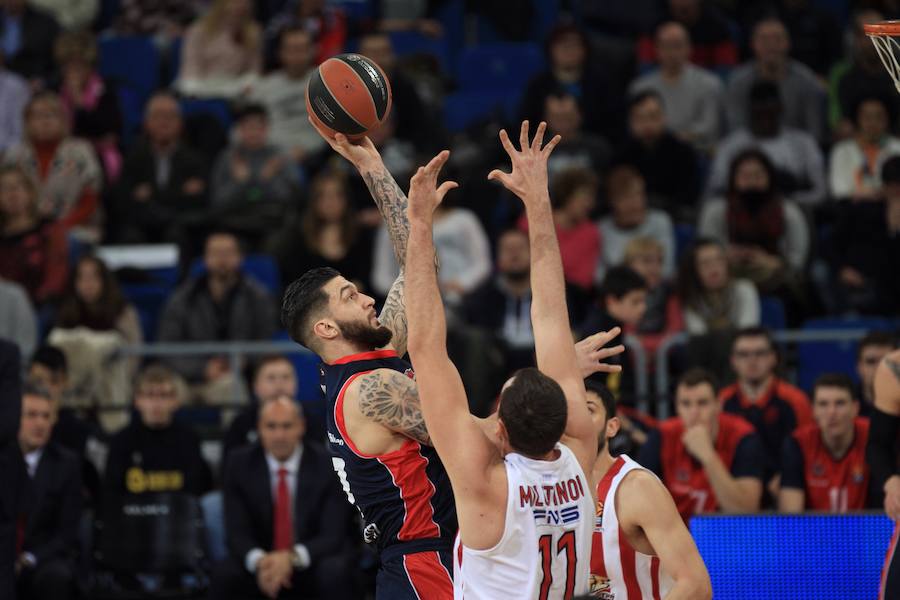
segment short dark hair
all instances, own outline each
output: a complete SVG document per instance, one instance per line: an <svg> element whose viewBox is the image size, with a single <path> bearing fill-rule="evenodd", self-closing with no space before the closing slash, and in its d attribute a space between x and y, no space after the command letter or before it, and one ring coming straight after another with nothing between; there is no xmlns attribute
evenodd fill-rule
<svg viewBox="0 0 900 600"><path fill-rule="evenodd" d="M653 89L647 89L635 93L629 96L627 102L627 112L630 114L634 108L651 99L656 100L665 110L665 103L661 94L657 91Z"/></svg>
<svg viewBox="0 0 900 600"><path fill-rule="evenodd" d="M252 374L252 380L255 381L265 366L279 362L285 362L291 365L293 370L293 364L287 356L280 354L268 354L257 359L253 365Z"/></svg>
<svg viewBox="0 0 900 600"><path fill-rule="evenodd" d="M46 400L52 403L53 402L53 398L48 389L42 382L34 378L27 378L24 383L22 389L22 397L29 396L35 396Z"/></svg>
<svg viewBox="0 0 900 600"><path fill-rule="evenodd" d="M281 313L281 321L292 339L311 350L316 351L312 346L318 346L312 333L308 331L311 319L328 304L328 296L323 289L326 284L333 279L341 275L338 271L329 267L320 267L308 271L298 279L291 283L286 290L283 297Z"/></svg>
<svg viewBox="0 0 900 600"><path fill-rule="evenodd" d="M882 184L900 184L900 156L892 156L885 161L881 169L881 174Z"/></svg>
<svg viewBox="0 0 900 600"><path fill-rule="evenodd" d="M55 346L46 345L38 348L34 353L31 359L31 365L40 365L45 367L54 373L59 374L66 374L68 365L66 357L63 351Z"/></svg>
<svg viewBox="0 0 900 600"><path fill-rule="evenodd" d="M694 387L702 384L706 384L710 385L714 393L718 392L718 383L714 374L709 370L699 367L695 367L687 370L680 376L677 382L677 386Z"/></svg>
<svg viewBox="0 0 900 600"><path fill-rule="evenodd" d="M518 452L530 457L539 457L551 451L564 433L567 420L567 403L564 393L556 381L540 372L537 368L530 367L519 370L514 376L511 384L501 394L499 405L499 417L506 427L511 447Z"/></svg>
<svg viewBox="0 0 900 600"><path fill-rule="evenodd" d="M647 290L647 285L646 280L636 271L630 267L623 265L612 268L608 270L599 289L599 297L602 301L611 296L619 300L629 293L638 290Z"/></svg>
<svg viewBox="0 0 900 600"><path fill-rule="evenodd" d="M268 120L269 115L267 109L261 103L247 103L237 108L234 115L234 121L238 123L247 118L254 117L262 118L264 120Z"/></svg>
<svg viewBox="0 0 900 600"><path fill-rule="evenodd" d="M588 169L580 167L574 167L559 172L552 179L551 186L551 206L556 209L565 207L576 192L583 188L589 188L596 191L599 187L599 179L595 173Z"/></svg>
<svg viewBox="0 0 900 600"><path fill-rule="evenodd" d="M753 326L740 329L734 334L732 341L732 349L736 345L737 341L743 338L754 337L761 337L765 338L770 348L774 351L776 348L774 340L770 332L767 328L759 326Z"/></svg>
<svg viewBox="0 0 900 600"><path fill-rule="evenodd" d="M896 347L897 340L895 334L888 331L874 330L866 333L866 335L859 341L857 349L856 360L859 361L865 348L872 346L884 346L892 348Z"/></svg>
<svg viewBox="0 0 900 600"><path fill-rule="evenodd" d="M848 393L853 401L857 401L857 394L852 379L844 373L838 373L825 373L821 375L815 380L812 391L812 399L814 400L816 392L820 387L831 387L843 389Z"/></svg>
<svg viewBox="0 0 900 600"><path fill-rule="evenodd" d="M584 381L586 392L595 394L599 397L606 411L606 421L616 416L617 408L617 403L615 397L608 387L592 379L587 379Z"/></svg>
<svg viewBox="0 0 900 600"><path fill-rule="evenodd" d="M551 48L563 38L569 35L574 35L578 37L585 50L586 58L586 63L589 58L591 47L589 39L585 31L572 22L561 22L554 26L547 35L544 48L548 58L550 58Z"/></svg>
<svg viewBox="0 0 900 600"><path fill-rule="evenodd" d="M888 130L890 130L896 120L897 112L893 98L882 93L872 91L868 93L862 93L855 97L851 105L850 112L854 125L859 126L859 112L863 104L870 102L876 102L882 106L886 113Z"/></svg>

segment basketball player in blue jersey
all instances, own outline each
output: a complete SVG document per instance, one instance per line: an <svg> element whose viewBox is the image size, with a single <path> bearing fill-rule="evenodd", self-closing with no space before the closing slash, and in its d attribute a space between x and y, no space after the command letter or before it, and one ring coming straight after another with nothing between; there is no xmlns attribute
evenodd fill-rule
<svg viewBox="0 0 900 600"><path fill-rule="evenodd" d="M288 287L283 299L282 320L293 339L322 357L322 385L327 404L327 440L334 466L350 502L356 505L363 517L366 542L372 543L382 559L376 582L378 600L452 599L452 542L457 530L456 512L448 477L432 446L422 415L412 366L400 358L406 353L407 327L405 311L405 264L409 225L406 214L407 198L386 169L377 150L367 137L353 144L340 134L334 139L322 134L335 151L352 163L363 177L383 217L402 271L391 288L380 315L376 316L373 300L333 269L312 269ZM588 337L577 345L578 363L583 375L619 369L601 361L622 351L621 346L606 348L606 344L618 334L618 329ZM479 420L489 430L492 426L489 421Z"/></svg>

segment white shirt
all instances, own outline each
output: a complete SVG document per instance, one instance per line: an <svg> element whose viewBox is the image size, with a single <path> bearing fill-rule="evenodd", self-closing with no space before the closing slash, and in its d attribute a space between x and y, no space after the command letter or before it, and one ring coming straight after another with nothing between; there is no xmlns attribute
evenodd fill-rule
<svg viewBox="0 0 900 600"><path fill-rule="evenodd" d="M27 465L28 473L31 478L34 478L41 458L43 453L43 447L25 454L24 459Z"/></svg>
<svg viewBox="0 0 900 600"><path fill-rule="evenodd" d="M285 478L290 494L290 508L293 525L295 494L298 478L299 467L303 452L302 444L297 447L292 455L284 463L280 462L273 456L267 453L265 455L270 477L271 496L274 502L277 497L277 491L280 468L287 471ZM250 573L255 573L258 561L268 552L260 548L254 548L249 551L245 558L245 567ZM309 567L311 560L308 549L302 544L295 544L294 549L299 558L301 570Z"/></svg>

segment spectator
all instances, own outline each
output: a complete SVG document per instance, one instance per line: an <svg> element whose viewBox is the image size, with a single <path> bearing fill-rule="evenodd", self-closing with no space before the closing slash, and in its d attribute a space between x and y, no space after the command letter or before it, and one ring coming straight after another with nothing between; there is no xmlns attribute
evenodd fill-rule
<svg viewBox="0 0 900 600"><path fill-rule="evenodd" d="M202 213L206 206L207 164L203 157L185 145L181 140L183 124L179 101L168 92L159 92L148 100L144 115L144 137L135 144L124 163L121 177L114 195L117 230L113 232L118 242L129 243L157 243L181 239L180 231L189 220Z"/></svg>
<svg viewBox="0 0 900 600"><path fill-rule="evenodd" d="M417 90L416 85L403 71L397 68L397 62L390 36L385 33L371 33L361 37L359 43L359 53L372 59L383 69L390 82L392 98L392 111L395 115L396 137L414 144L417 149L431 151L440 143L434 124L436 115L432 115L430 108L425 103Z"/></svg>
<svg viewBox="0 0 900 600"><path fill-rule="evenodd" d="M827 373L818 378L813 389L813 413L814 423L798 429L785 439L781 452L781 485L778 497L778 511L794 513L810 510L844 513L872 507L866 502L870 471L865 456L869 425L868 420L858 418L859 400L854 394L852 381L845 374Z"/></svg>
<svg viewBox="0 0 900 600"><path fill-rule="evenodd" d="M210 597L241 599L263 595L273 598L316 598L325 596L341 600L352 597L352 577L348 577L349 562L343 552L351 531L351 509L344 500L327 453L317 445L303 442L305 424L298 405L292 398L281 396L262 405L258 424L260 443L233 451L226 466L224 487L227 541L230 557L214 571Z"/></svg>
<svg viewBox="0 0 900 600"><path fill-rule="evenodd" d="M709 153L718 139L722 119L723 85L715 75L690 63L691 41L687 28L676 22L667 22L657 27L655 43L659 65L658 69L634 80L630 87L631 96L647 90L655 91L662 98L668 123L674 134L682 140L693 145L699 151Z"/></svg>
<svg viewBox="0 0 900 600"><path fill-rule="evenodd" d="M29 6L26 0L4 0L0 14L0 29L3 33L0 48L10 70L16 72L36 86L50 77L53 71L52 53L49 52L59 31L59 26L53 18L42 11Z"/></svg>
<svg viewBox="0 0 900 600"><path fill-rule="evenodd" d="M896 87L889 74L885 69L872 42L864 32L863 25L883 21L885 17L878 10L864 9L854 13L852 24L852 52L850 57L833 68L829 77L829 123L837 140L849 137L854 133L854 117L853 110L858 98L876 96L884 98L895 98Z"/></svg>
<svg viewBox="0 0 900 600"><path fill-rule="evenodd" d="M23 114L30 95L28 84L20 75L7 69L2 48L0 48L0 161L7 151L21 142L24 126Z"/></svg>
<svg viewBox="0 0 900 600"><path fill-rule="evenodd" d="M843 203L838 206L835 231L828 247L835 289L839 310L863 312L869 314L895 314L900 308L900 283L896 275L896 257L900 255L900 157L896 156L886 160L881 170L882 186L882 200L873 202Z"/></svg>
<svg viewBox="0 0 900 600"><path fill-rule="evenodd" d="M21 356L30 356L36 347L37 339L37 316L24 288L16 282L0 279L0 339L5 339L17 344Z"/></svg>
<svg viewBox="0 0 900 600"><path fill-rule="evenodd" d="M733 131L747 128L749 124L749 106L751 89L756 82L765 81L775 84L782 102L783 114L782 123L786 126L804 131L821 143L826 142L825 115L825 93L823 87L812 70L789 56L791 41L783 22L776 17L766 17L754 25L751 41L754 59L734 70L729 80L726 104L729 129Z"/></svg>
<svg viewBox="0 0 900 600"><path fill-rule="evenodd" d="M279 35L285 28L304 27L317 42L316 64L342 52L345 46L348 35L347 17L341 8L328 4L323 0L286 0L281 3L281 10L267 21L265 33L268 47L272 45Z"/></svg>
<svg viewBox="0 0 900 600"><path fill-rule="evenodd" d="M325 266L336 268L361 289L368 289L372 260L371 254L372 238L371 232L361 226L356 212L351 205L346 179L336 171L327 171L319 174L310 184L310 197L300 220L294 219L274 235L268 250L278 262L283 281L290 282L298 278L311 268Z"/></svg>
<svg viewBox="0 0 900 600"><path fill-rule="evenodd" d="M235 134L231 145L219 155L211 175L211 202L215 218L221 227L241 232L245 237L254 240L254 247L274 229L283 223L289 207L296 199L299 188L298 173L289 156L276 146L268 142L269 122L265 107L251 103L239 110L235 118Z"/></svg>
<svg viewBox="0 0 900 600"><path fill-rule="evenodd" d="M205 3L201 0L155 0L151 2L144 0L122 0L114 22L114 31L121 35L132 35L153 36L163 41L180 38L190 24L200 13Z"/></svg>
<svg viewBox="0 0 900 600"><path fill-rule="evenodd" d="M544 116L550 136L560 135L562 139L548 160L548 174L551 179L561 172L569 169L578 168L590 170L597 174L605 172L611 159L611 148L607 141L600 137L582 130L583 120L581 110L576 97L570 94L562 93L548 95L545 102Z"/></svg>
<svg viewBox="0 0 900 600"><path fill-rule="evenodd" d="M188 28L184 39L179 76L172 86L186 96L232 98L243 95L262 71L262 32L260 26L253 18L253 6L250 0L213 0L208 12Z"/></svg>
<svg viewBox="0 0 900 600"><path fill-rule="evenodd" d="M118 178L122 165L122 157L118 144L119 132L123 129L117 91L110 81L103 79L97 70L97 46L94 36L87 31L62 33L57 39L54 50L54 56L61 73L59 91L67 116L68 129L73 135L90 141L99 157L108 181L113 182Z"/></svg>
<svg viewBox="0 0 900 600"><path fill-rule="evenodd" d="M883 164L890 157L900 154L900 140L891 134L891 124L896 121L896 103L894 99L871 96L858 98L853 113L855 124L855 135L834 145L831 150L829 172L831 196L836 199L850 199L854 201L877 199L880 194L881 181L880 176Z"/></svg>
<svg viewBox="0 0 900 600"><path fill-rule="evenodd" d="M201 453L200 442L192 430L172 419L179 406L180 389L183 384L174 372L161 365L147 366L138 376L135 383L134 404L136 411L130 424L111 438L104 476L104 489L110 497L159 492L184 492L198 496L210 489L212 483L211 472Z"/></svg>
<svg viewBox="0 0 900 600"><path fill-rule="evenodd" d="M726 245L732 271L736 277L745 278L755 283L761 294L776 294L786 302L791 323L799 320L804 301L803 276L809 251L810 235L805 217L795 203L782 197L778 188L775 169L766 154L756 149L748 149L737 155L731 165L727 197L708 201L701 212L698 229L699 235L715 239Z"/></svg>
<svg viewBox="0 0 900 600"><path fill-rule="evenodd" d="M567 282L587 292L592 288L594 277L601 254L601 240L599 228L589 220L595 207L599 181L595 174L585 169L571 169L558 174L551 182L551 200L557 236L559 241L564 273ZM518 223L520 229L527 231L528 226L526 217L523 213Z"/></svg>
<svg viewBox="0 0 900 600"><path fill-rule="evenodd" d="M43 11L54 18L61 28L68 31L85 30L90 30L100 10L100 0L27 0L30 6Z"/></svg>
<svg viewBox="0 0 900 600"><path fill-rule="evenodd" d="M585 118L584 129L589 132L613 140L622 139L621 121L622 93L612 85L608 74L597 68L598 62L591 59L589 41L585 33L573 24L559 24L550 32L546 45L546 50L548 69L535 76L529 83L524 92L520 113L522 118L536 124L541 120L547 97L562 89L578 99L582 114Z"/></svg>
<svg viewBox="0 0 900 600"><path fill-rule="evenodd" d="M18 165L38 184L39 196L38 207L40 214L59 221L62 226L74 236L85 241L95 243L100 239L103 212L99 202L102 183L102 172L93 149L88 142L69 135L64 104L57 94L50 92L39 92L32 97L25 109L26 141L10 150L6 157L7 163Z"/></svg>
<svg viewBox="0 0 900 600"><path fill-rule="evenodd" d="M27 384L23 390L21 424L19 432L19 443L27 468L29 480L25 493L26 502L26 523L17 562L17 586L22 600L41 600L48 598L63 600L75 597L75 555L77 550L82 501L81 484L81 466L77 456L50 440L56 416L56 408L47 390L37 384Z"/></svg>
<svg viewBox="0 0 900 600"><path fill-rule="evenodd" d="M473 291L489 277L491 270L491 253L488 238L481 223L471 210L455 205L457 197L451 196L444 199L434 212L434 244L440 267L438 278L441 291L445 303L455 308L461 305L464 296ZM373 290L385 297L391 286L399 274L399 269L386 226L380 225L375 238L372 277Z"/></svg>
<svg viewBox="0 0 900 600"><path fill-rule="evenodd" d="M0 501L5 509L0 512L0 594L8 598L15 598L16 564L19 558L17 549L18 535L18 524L23 516L21 512L25 503L24 492L28 478L27 470L17 440L18 432L20 428L22 403L20 374L21 370L19 350L13 343L0 339L0 463L3 467L0 471Z"/></svg>
<svg viewBox="0 0 900 600"><path fill-rule="evenodd" d="M127 423L128 415L124 409L131 394L131 384L137 365L136 361L118 356L117 352L125 345L140 345L143 341L141 324L136 310L122 294L113 275L102 260L92 255L85 255L78 260L71 275L66 294L61 301L56 317L56 322L48 337L48 342L65 351L70 367L68 377L72 392L86 407L110 409L117 405L122 407L123 411L101 410L97 417L106 432L116 432Z"/></svg>
<svg viewBox="0 0 900 600"><path fill-rule="evenodd" d="M491 332L502 344L505 361L505 373L534 364L534 339L531 322L530 250L528 235L519 229L509 229L499 236L496 247L496 274L465 297L462 312L467 323Z"/></svg>
<svg viewBox="0 0 900 600"><path fill-rule="evenodd" d="M812 416L809 399L803 391L777 376L776 371L778 358L773 339L767 330L756 326L739 330L733 340L731 354L731 366L736 376L735 383L721 390L719 396L724 411L742 417L752 424L761 438L767 455L767 480L779 472L781 449L785 439L797 428L812 423Z"/></svg>
<svg viewBox="0 0 900 600"><path fill-rule="evenodd" d="M160 319L159 341L169 342L267 340L275 333L276 318L274 301L265 290L241 272L242 254L238 239L231 233L213 232L206 240L204 257L205 273L182 284L170 297ZM245 393L231 372L226 357L215 356L208 359L181 357L170 365L194 386L195 393L207 403L240 402L245 400Z"/></svg>
<svg viewBox="0 0 900 600"><path fill-rule="evenodd" d="M652 237L635 237L626 244L624 252L623 263L641 276L647 284L647 292L646 309L635 330L647 355L651 360L656 354L657 348L664 339L685 329L681 304L676 294L670 278L664 276L663 269L665 250L660 242Z"/></svg>
<svg viewBox="0 0 900 600"><path fill-rule="evenodd" d="M663 246L663 277L670 278L674 275L675 251L674 229L671 219L664 211L648 207L645 182L640 173L633 167L621 164L610 172L607 183L607 196L611 209L611 214L600 221L599 225L601 238L603 242L603 252L594 278L597 283L601 282L609 268L623 263L626 245L637 237L650 237L655 239Z"/></svg>
<svg viewBox="0 0 900 600"><path fill-rule="evenodd" d="M646 310L647 292L647 283L640 275L627 266L618 266L609 270L597 292L597 304L589 311L585 321L579 328L583 335L589 335L598 331L608 331L618 326L626 333L633 332L641 321ZM594 380L604 383L617 398L633 406L635 387L631 359L627 347L623 353L608 362L625 365L621 373L599 374L592 376Z"/></svg>
<svg viewBox="0 0 900 600"><path fill-rule="evenodd" d="M856 361L856 373L860 382L858 393L854 396L860 400L860 416L869 417L873 409L875 400L874 385L875 372L882 359L895 349L897 341L894 335L888 332L874 330L867 333L858 343Z"/></svg>
<svg viewBox="0 0 900 600"><path fill-rule="evenodd" d="M702 369L691 369L680 377L676 390L676 416L660 423L658 431L652 432L640 451L639 462L659 476L671 493L681 515L686 521L693 515L719 511L727 513L749 513L759 511L763 488L765 456L761 441L751 425L739 417L723 413L717 398L713 376Z"/></svg>
<svg viewBox="0 0 900 600"><path fill-rule="evenodd" d="M280 68L263 77L252 89L251 96L254 101L264 104L270 119L270 140L284 152L289 154L296 163L325 148L325 142L308 120L305 97L309 77L313 71L316 43L311 34L302 27L293 27L284 30L279 37L279 55Z"/></svg>
<svg viewBox="0 0 900 600"><path fill-rule="evenodd" d="M753 284L747 280L734 278L731 274L725 249L720 242L707 238L701 238L685 253L680 266L677 285L679 297L684 310L685 329L694 336L715 332L726 332L730 330L760 325L760 304L758 292Z"/></svg>
<svg viewBox="0 0 900 600"><path fill-rule="evenodd" d="M692 41L691 62L703 68L717 71L722 76L738 63L738 49L732 34L732 26L724 16L711 3L700 0L667 0L668 8L666 21L673 21L681 24L686 28ZM648 34L638 40L637 50L639 66L650 65L657 61L656 50L652 36Z"/></svg>
<svg viewBox="0 0 900 600"><path fill-rule="evenodd" d="M759 81L752 85L749 95L749 126L734 131L721 142L712 165L706 191L707 197L726 192L729 170L736 156L748 148L757 147L768 156L771 162L779 168L778 176L781 190L798 203L806 205L816 204L824 200L827 194L824 160L816 140L805 132L782 125L782 105L777 86L769 81Z"/></svg>
<svg viewBox="0 0 900 600"><path fill-rule="evenodd" d="M38 208L37 191L31 178L19 167L7 166L0 169L0 277L18 283L27 291L33 304L40 306L53 299L63 291L67 276L67 242L63 227L40 215Z"/></svg>
<svg viewBox="0 0 900 600"><path fill-rule="evenodd" d="M671 215L680 219L687 217L692 220L699 196L700 188L698 158L692 147L680 140L668 130L666 116L662 100L659 94L651 90L639 93L629 99L628 118L630 136L615 159L616 163L634 165L643 176L652 204L662 207Z"/></svg>

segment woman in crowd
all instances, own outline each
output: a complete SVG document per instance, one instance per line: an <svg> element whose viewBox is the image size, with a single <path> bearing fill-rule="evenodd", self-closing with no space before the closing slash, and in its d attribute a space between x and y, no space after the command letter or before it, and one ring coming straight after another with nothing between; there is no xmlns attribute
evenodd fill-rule
<svg viewBox="0 0 900 600"><path fill-rule="evenodd" d="M62 100L56 93L45 91L34 95L25 108L26 139L6 156L6 163L16 165L37 183L38 195L37 207L39 216L59 221L63 228L77 239L93 243L99 241L103 214L99 200L102 183L102 173L93 148L87 141L70 136L66 110Z"/></svg>
<svg viewBox="0 0 900 600"><path fill-rule="evenodd" d="M20 167L7 166L0 169L0 278L17 282L26 290L35 306L45 305L56 297L64 289L67 273L67 245L65 232L62 226L41 215L38 209L37 191L32 181Z"/></svg>
<svg viewBox="0 0 900 600"><path fill-rule="evenodd" d="M625 246L623 262L643 277L647 285L647 292L646 310L635 332L640 340L647 354L648 359L652 360L661 341L665 338L684 329L684 323L681 304L676 294L670 278L664 273L664 263L665 249L658 239L648 236L632 238Z"/></svg>

